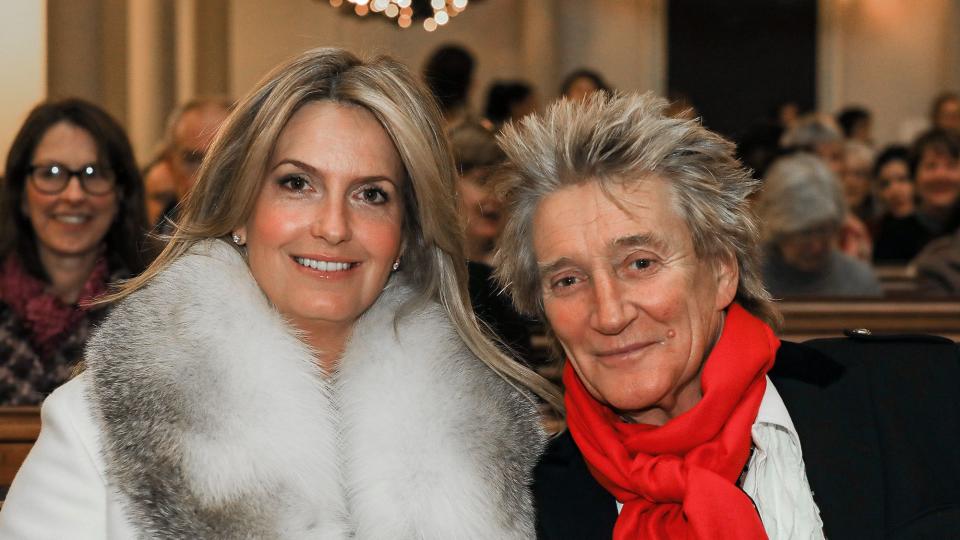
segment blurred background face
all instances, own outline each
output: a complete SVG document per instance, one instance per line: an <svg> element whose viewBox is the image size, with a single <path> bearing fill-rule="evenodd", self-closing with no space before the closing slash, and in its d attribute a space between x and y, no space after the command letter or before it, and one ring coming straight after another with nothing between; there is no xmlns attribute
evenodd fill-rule
<svg viewBox="0 0 960 540"><path fill-rule="evenodd" d="M815 272L825 268L829 260L831 253L838 241L839 228L832 224L825 224L807 230L784 235L778 242L777 246L785 263L798 270L805 272Z"/></svg>
<svg viewBox="0 0 960 540"><path fill-rule="evenodd" d="M572 100L582 100L599 89L592 79L588 77L579 77L570 84L566 94L566 97Z"/></svg>
<svg viewBox="0 0 960 540"><path fill-rule="evenodd" d="M914 186L910 178L908 162L898 160L894 160L886 163L879 169L877 180L878 195L882 203L894 217L902 218L912 214L914 210Z"/></svg>
<svg viewBox="0 0 960 540"><path fill-rule="evenodd" d="M840 140L834 142L817 144L814 149L815 154L823 160L838 179L842 178L845 172L846 165L844 157L843 144Z"/></svg>
<svg viewBox="0 0 960 540"><path fill-rule="evenodd" d="M545 315L588 392L597 400L642 422L657 421L647 414L653 410L670 411L669 417L699 400L699 372L703 361L719 332L721 312L732 301L737 285L736 272L704 261L696 256L687 223L674 211L673 195L665 182L654 177L625 188L612 185L609 197L595 181L567 187L548 196L538 205L533 222L533 242L540 271Z"/></svg>
<svg viewBox="0 0 960 540"><path fill-rule="evenodd" d="M847 155L844 160L843 174L841 178L845 201L848 208L855 208L862 204L869 194L870 190L871 163L853 156Z"/></svg>
<svg viewBox="0 0 960 540"><path fill-rule="evenodd" d="M183 114L174 129L173 138L173 146L170 157L170 163L176 185L178 198L182 198L192 186L196 179L197 173L205 155L219 128L228 115L228 111L219 106L209 105L189 110Z"/></svg>
<svg viewBox="0 0 960 540"><path fill-rule="evenodd" d="M55 194L43 192L37 188L32 178L28 177L25 182L22 212L29 218L36 236L41 260L46 260L50 257L93 256L97 253L117 214L118 208L118 197L115 189L101 195L91 195L84 190L78 177L72 175L63 191ZM108 164L100 163L97 145L90 133L86 130L66 122L61 122L54 125L44 134L36 148L31 162L31 166L44 166L56 164L71 170L79 170L91 164L103 171L109 170Z"/></svg>
<svg viewBox="0 0 960 540"><path fill-rule="evenodd" d="M947 211L954 203L960 193L960 162L948 154L931 149L926 149L921 156L916 170L916 189L921 201L921 205L926 211L939 212Z"/></svg>
<svg viewBox="0 0 960 540"><path fill-rule="evenodd" d="M461 176L458 185L465 222L466 249L468 259L475 261L484 261L492 252L502 227L501 204L485 181L485 177L490 173L490 169L485 167L476 168Z"/></svg>
<svg viewBox="0 0 960 540"><path fill-rule="evenodd" d="M950 99L943 102L937 110L934 121L935 127L956 131L960 131L960 101L954 99Z"/></svg>
<svg viewBox="0 0 960 540"><path fill-rule="evenodd" d="M390 137L371 113L359 107L320 101L307 104L295 113L279 136L263 186L247 225L237 232L246 239L248 259L252 274L276 309L316 340L330 338L334 347L341 346L357 318L373 304L385 285L400 250L403 217L402 188L405 181L404 168Z"/></svg>

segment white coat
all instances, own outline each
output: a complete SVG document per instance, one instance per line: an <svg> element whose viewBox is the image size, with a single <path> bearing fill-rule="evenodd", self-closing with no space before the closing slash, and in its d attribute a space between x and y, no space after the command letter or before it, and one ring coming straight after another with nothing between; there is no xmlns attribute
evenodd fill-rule
<svg viewBox="0 0 960 540"><path fill-rule="evenodd" d="M534 538L534 520L528 481L544 441L535 410L528 397L501 379L469 352L438 305L428 303L397 319L398 310L412 295L397 277L357 323L335 376L324 378L313 361L314 355L266 300L237 251L222 241L203 243L154 279L150 285L119 303L88 345L86 372L53 393L42 406L42 433L15 480L0 515L0 539L98 538L509 539Z"/></svg>

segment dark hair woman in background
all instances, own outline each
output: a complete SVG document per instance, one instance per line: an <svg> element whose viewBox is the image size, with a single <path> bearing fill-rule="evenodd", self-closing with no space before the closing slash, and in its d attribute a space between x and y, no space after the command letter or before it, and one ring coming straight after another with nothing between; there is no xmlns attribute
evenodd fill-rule
<svg viewBox="0 0 960 540"><path fill-rule="evenodd" d="M106 290L108 282L140 272L144 265L139 248L144 229L143 189L141 177L124 129L98 106L76 99L40 104L29 115L14 140L8 154L0 197L0 403L10 405L38 404L52 390L67 379L80 356L92 322L102 317L102 309L80 307Z"/></svg>

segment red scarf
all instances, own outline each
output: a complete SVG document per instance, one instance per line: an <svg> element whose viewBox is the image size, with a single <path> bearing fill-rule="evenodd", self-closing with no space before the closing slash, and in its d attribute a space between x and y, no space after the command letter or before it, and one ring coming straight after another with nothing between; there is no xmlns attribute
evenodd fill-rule
<svg viewBox="0 0 960 540"><path fill-rule="evenodd" d="M751 432L766 386L765 375L773 365L779 342L769 327L737 304L732 304L728 311L721 337L706 360L701 376L702 398L696 406L661 426L626 423L613 411L593 398L586 390L568 361L564 370L565 398L569 430L597 481L624 504L613 533L615 540L644 538L661 539L744 539L767 538L753 501L734 484L744 469L751 447Z"/></svg>
<svg viewBox="0 0 960 540"><path fill-rule="evenodd" d="M24 323L29 333L28 338L41 357L45 357L53 353L61 342L76 326L85 315L86 309L79 305L91 300L107 291L108 266L104 258L99 259L81 291L77 304L68 305L46 290L49 284L32 276L24 269L17 256L12 255L7 257L0 269L0 300L8 304L11 308Z"/></svg>

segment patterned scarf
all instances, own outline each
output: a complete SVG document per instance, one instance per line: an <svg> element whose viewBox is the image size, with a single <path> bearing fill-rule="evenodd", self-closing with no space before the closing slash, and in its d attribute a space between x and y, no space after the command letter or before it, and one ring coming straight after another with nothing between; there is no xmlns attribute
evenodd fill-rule
<svg viewBox="0 0 960 540"><path fill-rule="evenodd" d="M702 399L695 407L660 426L625 423L615 412L591 397L568 361L563 373L568 426L592 473L599 483L624 504L614 530L614 540L642 538L663 539L746 539L767 538L764 528L751 499L734 484L745 467L751 447L751 432L766 386L765 375L773 365L779 343L768 326L735 303L729 308L723 333L705 363L701 374Z"/></svg>
<svg viewBox="0 0 960 540"><path fill-rule="evenodd" d="M51 355L82 319L87 308L81 307L83 303L94 299L107 291L108 266L105 258L100 258L83 286L77 304L67 305L56 296L47 291L49 284L30 275L25 269L16 255L9 255L0 268L0 300L8 304L24 323L29 332L28 338L41 357L45 357Z"/></svg>

